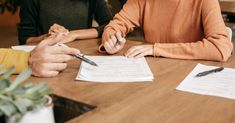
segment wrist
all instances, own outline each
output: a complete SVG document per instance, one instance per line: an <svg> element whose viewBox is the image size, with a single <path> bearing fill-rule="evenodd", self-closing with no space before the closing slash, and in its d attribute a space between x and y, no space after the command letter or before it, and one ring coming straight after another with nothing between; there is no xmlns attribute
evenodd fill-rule
<svg viewBox="0 0 235 123"><path fill-rule="evenodd" d="M80 31L78 30L73 30L75 31L70 31L70 32L73 36L75 39L76 40L80 39Z"/></svg>

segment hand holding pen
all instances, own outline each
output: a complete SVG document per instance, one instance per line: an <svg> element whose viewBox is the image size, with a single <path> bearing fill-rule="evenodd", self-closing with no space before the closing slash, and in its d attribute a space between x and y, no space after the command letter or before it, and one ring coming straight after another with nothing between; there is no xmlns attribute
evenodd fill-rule
<svg viewBox="0 0 235 123"><path fill-rule="evenodd" d="M120 32L117 32L113 35L108 35L106 39L103 40L107 40L106 41L104 45L104 47L107 52L107 53L112 54L114 54L120 51L124 46L126 42L126 38L125 40L124 36L122 36Z"/></svg>
<svg viewBox="0 0 235 123"><path fill-rule="evenodd" d="M31 69L32 69L32 73L34 76L41 77L53 77L57 75L67 67L67 62L73 59L74 57L69 54L76 54L81 52L77 49L76 48L62 47L55 46L56 44L60 42L62 37L63 37L63 34L59 33L54 35L53 35L45 39L38 44L34 50L30 52L29 60L28 64Z"/></svg>

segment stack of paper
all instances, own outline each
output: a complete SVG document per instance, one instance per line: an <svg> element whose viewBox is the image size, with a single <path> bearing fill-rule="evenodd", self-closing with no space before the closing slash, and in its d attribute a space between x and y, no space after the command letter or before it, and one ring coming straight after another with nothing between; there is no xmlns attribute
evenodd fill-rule
<svg viewBox="0 0 235 123"><path fill-rule="evenodd" d="M36 46L34 45L21 45L19 46L12 46L11 48L15 50L22 50L28 52L32 51Z"/></svg>
<svg viewBox="0 0 235 123"><path fill-rule="evenodd" d="M206 95L216 96L228 98L235 99L235 69L227 68L226 68L222 71L206 75L206 76L199 77L195 77L195 75L201 72L211 70L219 67L211 66L207 66L200 64L198 64L194 69L177 88L179 90L189 92Z"/></svg>
<svg viewBox="0 0 235 123"><path fill-rule="evenodd" d="M134 59L132 58L128 58L121 56L90 56L86 58L88 58L98 64L98 67L94 66L91 65L84 62L81 63L80 69L76 78L76 80L90 81L93 82L134 82L151 81L154 79L153 75L145 59L145 58Z"/></svg>

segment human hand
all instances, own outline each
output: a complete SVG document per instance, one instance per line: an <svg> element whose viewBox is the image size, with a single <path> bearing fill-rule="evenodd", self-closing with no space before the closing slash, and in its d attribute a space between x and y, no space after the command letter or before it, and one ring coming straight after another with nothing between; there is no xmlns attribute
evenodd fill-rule
<svg viewBox="0 0 235 123"><path fill-rule="evenodd" d="M153 55L153 45L140 45L138 46L134 46L129 49L125 54L126 57L134 58L132 57L137 58L138 58L150 55Z"/></svg>
<svg viewBox="0 0 235 123"><path fill-rule="evenodd" d="M68 33L63 35L63 37L62 37L60 42L58 43L66 43L71 42L77 39L77 32L75 31L71 31Z"/></svg>
<svg viewBox="0 0 235 123"><path fill-rule="evenodd" d="M58 24L53 24L50 28L48 32L49 35L54 35L58 33L68 34L69 32L69 30L62 26Z"/></svg>
<svg viewBox="0 0 235 123"><path fill-rule="evenodd" d="M55 45L58 43L59 43L63 35L64 34L59 33L59 34L50 37L44 40L30 53L29 62L29 66L32 70L34 76L41 77L52 77L58 75L60 71L64 70L67 66L67 64L66 62L74 58L69 54L76 54L81 52L78 49L66 47L60 47Z"/></svg>
<svg viewBox="0 0 235 123"><path fill-rule="evenodd" d="M116 32L118 33L115 33L115 35L111 35L107 37L105 44L104 42L104 47L107 52L107 53L112 54L114 54L120 51L124 46L126 42L126 39L123 37L122 37L120 32Z"/></svg>

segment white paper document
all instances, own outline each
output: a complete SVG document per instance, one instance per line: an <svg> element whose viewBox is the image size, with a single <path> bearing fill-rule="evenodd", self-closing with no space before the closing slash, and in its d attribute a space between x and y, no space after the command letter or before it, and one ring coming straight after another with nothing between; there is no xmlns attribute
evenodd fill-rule
<svg viewBox="0 0 235 123"><path fill-rule="evenodd" d="M208 66L200 64L198 64L194 69L183 81L177 88L177 90L178 90L195 93L205 95L217 96L226 98L235 99L235 69L227 68L223 68L225 69L219 72L209 74L205 76L199 77L195 77L196 75L197 74L201 72L217 68L219 67L212 66Z"/></svg>
<svg viewBox="0 0 235 123"><path fill-rule="evenodd" d="M98 64L98 67L94 66L91 65L84 62L81 63L80 69L76 78L76 80L80 80L94 82L135 82L152 81L154 78L152 73L145 59L146 58L133 59L135 58L127 58L123 56L85 56Z"/></svg>
<svg viewBox="0 0 235 123"><path fill-rule="evenodd" d="M22 50L28 52L32 51L36 46L32 45L20 45L18 46L12 46L11 48L15 50Z"/></svg>

